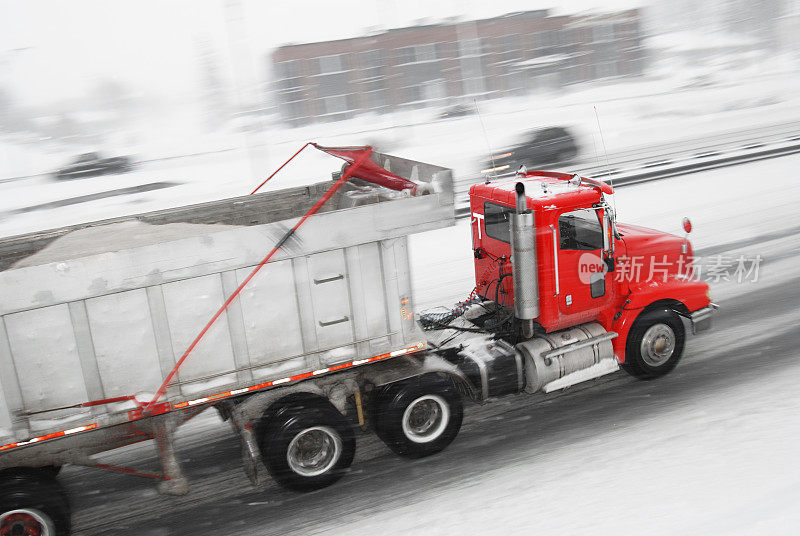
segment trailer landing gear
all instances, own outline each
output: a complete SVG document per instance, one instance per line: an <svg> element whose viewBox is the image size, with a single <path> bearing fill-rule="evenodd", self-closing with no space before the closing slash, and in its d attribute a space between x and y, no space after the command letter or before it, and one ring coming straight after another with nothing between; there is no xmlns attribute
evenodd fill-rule
<svg viewBox="0 0 800 536"><path fill-rule="evenodd" d="M163 494L172 495L185 495L189 492L188 480L183 474L180 466L175 455L173 439L173 427L163 419L156 419L153 425L154 437L162 467L165 480L159 484L159 492Z"/></svg>

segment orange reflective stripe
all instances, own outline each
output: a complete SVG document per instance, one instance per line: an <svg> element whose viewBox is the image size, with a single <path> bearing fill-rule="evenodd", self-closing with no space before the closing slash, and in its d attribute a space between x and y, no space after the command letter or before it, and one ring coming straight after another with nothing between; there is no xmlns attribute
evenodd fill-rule
<svg viewBox="0 0 800 536"><path fill-rule="evenodd" d="M286 383L298 381L312 377L326 375L336 371L354 367L369 363L416 352L425 348L426 344L423 340L412 346L398 350L359 360L348 362L322 369L315 370L259 384L245 388L234 390L207 396L189 401L180 402L173 405L173 409L180 409L234 396L248 392L251 392Z"/></svg>
<svg viewBox="0 0 800 536"><path fill-rule="evenodd" d="M44 441L95 429L98 427L98 423L93 423L93 424L51 433L41 436L35 437L25 441L4 445L0 445L0 452L11 449L29 445Z"/></svg>

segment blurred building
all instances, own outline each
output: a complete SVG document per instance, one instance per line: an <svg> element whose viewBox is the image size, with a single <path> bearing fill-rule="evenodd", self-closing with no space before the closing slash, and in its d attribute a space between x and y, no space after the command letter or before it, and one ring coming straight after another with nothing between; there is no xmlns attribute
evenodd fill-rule
<svg viewBox="0 0 800 536"><path fill-rule="evenodd" d="M272 56L278 104L283 118L295 126L318 120L340 120L365 112L384 112L401 108L453 104L467 98L492 98L606 78L641 75L644 67L640 13L637 9L614 13L551 17L546 10L515 13L489 19L393 29L379 34L341 40L284 46L275 50Z"/></svg>

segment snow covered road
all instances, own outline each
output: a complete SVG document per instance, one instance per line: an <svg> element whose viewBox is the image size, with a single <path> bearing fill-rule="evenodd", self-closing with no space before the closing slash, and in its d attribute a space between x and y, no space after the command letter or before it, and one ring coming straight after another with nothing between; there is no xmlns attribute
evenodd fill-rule
<svg viewBox="0 0 800 536"><path fill-rule="evenodd" d="M331 488L304 495L281 490L270 482L257 489L251 489L238 461L240 444L228 427L209 412L179 430L177 447L193 487L189 496L176 498L157 496L151 481L77 467L65 467L62 479L72 496L76 535L198 535L223 533L239 535L334 534L530 534L795 534L800 521L800 399L796 387L800 379L797 327L800 323L800 233L800 186L794 177L800 158L793 156L621 189L616 200L620 220L679 233L681 217L689 215L694 223L693 242L698 255L762 256L757 281L721 281L712 284L712 294L721 307L712 332L689 338L684 359L673 373L655 382L637 381L621 372L549 397L518 395L484 406L468 406L462 432L452 446L440 455L414 462L397 458L372 436L359 435L357 457L350 474ZM452 303L470 292L473 282L468 220L461 220L455 227L414 237L411 243L419 308ZM144 443L103 456L104 461L157 470L154 447Z"/></svg>

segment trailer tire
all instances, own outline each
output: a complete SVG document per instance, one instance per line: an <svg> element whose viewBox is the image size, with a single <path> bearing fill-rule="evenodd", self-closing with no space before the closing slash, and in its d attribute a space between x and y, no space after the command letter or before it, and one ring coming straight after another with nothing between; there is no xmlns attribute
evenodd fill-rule
<svg viewBox="0 0 800 536"><path fill-rule="evenodd" d="M372 415L375 431L379 438L396 454L410 458L419 458L435 454L445 449L456 437L460 429L463 418L463 406L461 397L451 380L442 378L433 374L423 376L391 384L377 399Z"/></svg>
<svg viewBox="0 0 800 536"><path fill-rule="evenodd" d="M0 535L33 534L41 536L68 536L71 531L69 502L63 488L52 476L41 470L32 469L28 470L11 470L0 473Z"/></svg>
<svg viewBox="0 0 800 536"><path fill-rule="evenodd" d="M297 491L310 491L329 486L341 478L352 463L355 452L355 437L352 427L340 412L326 401L316 401L313 405L290 405L282 408L270 418L262 433L261 448L264 463L272 476L281 486Z"/></svg>
<svg viewBox="0 0 800 536"><path fill-rule="evenodd" d="M633 376L644 379L653 379L664 375L671 371L678 364L683 352L685 341L685 329L679 316L672 310L659 308L643 312L636 320L631 329L626 343L625 362L622 366L624 370Z"/></svg>

